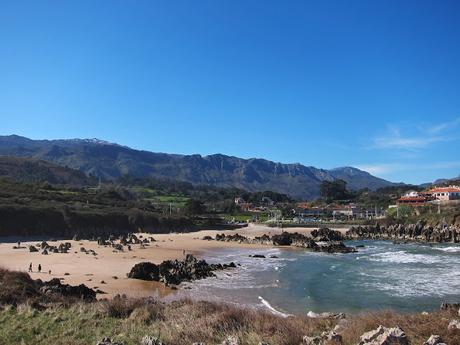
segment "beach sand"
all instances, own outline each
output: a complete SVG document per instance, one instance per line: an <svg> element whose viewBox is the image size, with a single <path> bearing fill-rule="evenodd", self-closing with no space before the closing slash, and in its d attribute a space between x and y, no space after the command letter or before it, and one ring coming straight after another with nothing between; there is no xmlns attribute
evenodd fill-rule
<svg viewBox="0 0 460 345"><path fill-rule="evenodd" d="M139 245L131 245L132 251L117 252L110 247L99 246L97 242L84 240L78 241L69 240L47 241L51 245L58 245L63 242L70 242L72 246L68 254L54 253L43 255L39 252L29 252L28 245L35 245L42 241L35 239L31 241L21 240L21 249L12 249L17 243L0 239L0 266L12 270L27 271L30 263L34 266L30 277L36 279L49 280L53 278L64 278L61 282L74 285L83 284L103 291L107 294L99 294L97 298L110 298L117 294L125 294L131 297L156 296L163 297L175 292L161 283L155 282L149 282L133 279L128 279L126 275L136 263L148 261L158 264L165 260L174 259L182 259L185 254L191 253L198 257L205 251L233 247L256 248L267 248L262 245L242 244L231 242L205 241L201 239L207 235L214 237L218 233L223 233L223 231L205 230L199 232L187 233L155 234L140 234L146 237L153 236L157 241L152 243L143 250ZM250 224L248 227L224 232L227 234L233 234L237 233L249 237L259 236L265 234L273 235L285 231L308 234L315 228L294 228L282 229ZM96 256L79 251L81 247L94 250L97 254ZM42 268L41 273L36 272L39 263ZM347 229L336 229L342 231Z"/></svg>

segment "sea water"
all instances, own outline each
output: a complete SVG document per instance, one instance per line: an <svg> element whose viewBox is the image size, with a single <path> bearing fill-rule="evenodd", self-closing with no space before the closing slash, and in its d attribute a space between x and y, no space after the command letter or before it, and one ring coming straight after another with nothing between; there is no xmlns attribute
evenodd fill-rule
<svg viewBox="0 0 460 345"><path fill-rule="evenodd" d="M269 309L273 312L281 315L302 314L309 312L352 312L388 309L404 312L428 311L438 309L441 301L460 302L460 246L453 244L426 245L410 243L406 244L394 244L388 241L350 241L346 244L351 246L364 245L357 253L337 254L315 253L300 249L284 249L280 248L254 249L229 248L206 252L203 258L212 263L226 263L232 261L241 265L236 269L218 272L216 278L205 279L188 284L189 294L195 298L217 300ZM265 255L266 258L250 258L255 254Z"/></svg>

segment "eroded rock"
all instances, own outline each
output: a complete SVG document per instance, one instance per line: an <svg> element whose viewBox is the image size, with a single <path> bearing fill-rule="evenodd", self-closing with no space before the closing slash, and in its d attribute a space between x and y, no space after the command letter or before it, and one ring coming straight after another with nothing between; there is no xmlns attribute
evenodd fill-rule
<svg viewBox="0 0 460 345"><path fill-rule="evenodd" d="M442 339L439 335L431 335L429 339L425 342L424 341L423 345L446 345Z"/></svg>
<svg viewBox="0 0 460 345"><path fill-rule="evenodd" d="M460 330L460 320L455 319L450 321L448 326L448 330L452 331L455 330Z"/></svg>
<svg viewBox="0 0 460 345"><path fill-rule="evenodd" d="M238 337L234 336L228 336L222 343L222 345L240 345L240 342Z"/></svg>
<svg viewBox="0 0 460 345"><path fill-rule="evenodd" d="M158 338L153 336L147 335L143 337L140 344L143 345L164 345L164 343Z"/></svg>
<svg viewBox="0 0 460 345"><path fill-rule="evenodd" d="M409 345L408 339L404 331L398 326L392 328L388 328L381 325L376 329L365 333L360 337L360 341L359 345Z"/></svg>

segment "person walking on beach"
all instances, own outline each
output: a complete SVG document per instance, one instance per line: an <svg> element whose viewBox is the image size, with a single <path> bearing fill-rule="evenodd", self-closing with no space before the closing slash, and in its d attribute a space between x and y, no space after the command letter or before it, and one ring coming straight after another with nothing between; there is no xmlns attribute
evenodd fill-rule
<svg viewBox="0 0 460 345"><path fill-rule="evenodd" d="M38 271L40 274L41 270L41 264L39 264L38 267Z"/></svg>
<svg viewBox="0 0 460 345"><path fill-rule="evenodd" d="M28 272L32 272L32 263L30 263Z"/></svg>

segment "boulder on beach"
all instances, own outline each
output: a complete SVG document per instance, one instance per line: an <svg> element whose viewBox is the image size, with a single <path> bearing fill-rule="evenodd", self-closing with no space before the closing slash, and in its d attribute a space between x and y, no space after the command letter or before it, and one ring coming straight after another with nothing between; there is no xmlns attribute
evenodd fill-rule
<svg viewBox="0 0 460 345"><path fill-rule="evenodd" d="M58 278L55 278L46 282L42 282L39 291L44 294L53 294L67 297L71 297L81 299L85 301L95 301L97 292L83 284L76 286L66 284L62 284Z"/></svg>
<svg viewBox="0 0 460 345"><path fill-rule="evenodd" d="M158 266L150 262L142 262L135 265L128 274L128 278L138 279L150 281L159 281L159 270Z"/></svg>
<svg viewBox="0 0 460 345"><path fill-rule="evenodd" d="M133 278L145 280L161 281L168 285L177 285L185 281L191 281L215 276L213 271L236 267L236 264L232 262L229 264L209 264L204 260L198 260L192 254L187 254L186 258L182 261L176 260L167 260L158 265L148 262L143 262L135 265L128 274L128 278Z"/></svg>

